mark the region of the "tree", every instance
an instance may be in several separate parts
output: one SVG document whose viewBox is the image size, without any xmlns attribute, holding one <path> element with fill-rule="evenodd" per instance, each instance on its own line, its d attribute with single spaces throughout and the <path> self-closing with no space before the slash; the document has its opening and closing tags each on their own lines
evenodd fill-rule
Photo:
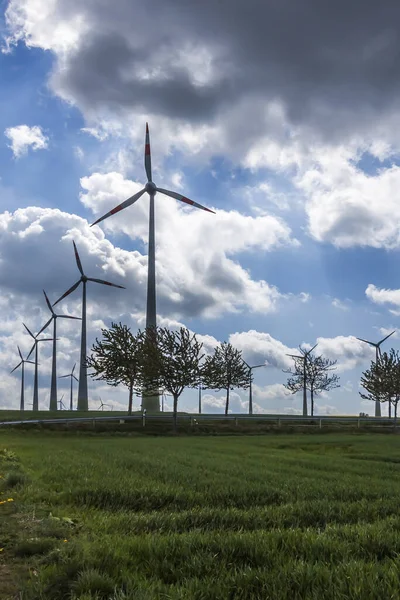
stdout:
<svg viewBox="0 0 400 600">
<path fill-rule="evenodd" d="M 304 380 L 306 384 L 306 389 L 310 390 L 311 402 L 311 416 L 314 416 L 314 397 L 323 391 L 327 391 L 339 387 L 339 376 L 335 374 L 330 374 L 330 372 L 336 369 L 337 361 L 328 359 L 314 354 L 305 354 L 308 352 L 300 347 L 300 351 L 304 358 L 294 358 L 294 370 L 284 370 L 284 372 L 291 375 L 284 387 L 294 394 L 304 387 Z"/>
<path fill-rule="evenodd" d="M 392 348 L 389 354 L 385 352 L 379 356 L 377 361 L 372 361 L 370 368 L 362 374 L 360 383 L 367 393 L 360 392 L 361 398 L 372 401 L 379 400 L 381 403 L 388 402 L 394 406 L 394 428 L 396 428 L 397 422 L 397 410 L 400 397 L 400 359 L 399 352 Z"/>
<path fill-rule="evenodd" d="M 147 332 L 146 338 L 143 346 L 142 365 L 142 379 L 147 389 L 161 388 L 169 392 L 173 397 L 173 409 L 174 431 L 177 431 L 177 410 L 179 397 L 186 387 L 197 387 L 200 382 L 200 363 L 204 355 L 201 353 L 203 344 L 198 341 L 195 334 L 183 327 L 176 331 L 172 331 L 167 328 L 152 328 L 151 333 Z"/>
<path fill-rule="evenodd" d="M 229 408 L 230 391 L 235 388 L 246 389 L 250 386 L 250 375 L 249 370 L 242 358 L 242 353 L 233 347 L 230 343 L 224 342 L 215 348 L 214 355 L 206 357 L 202 370 L 203 387 L 215 390 L 226 390 L 226 396 L 225 415 L 227 415 Z"/>
<path fill-rule="evenodd" d="M 129 391 L 128 414 L 132 413 L 133 394 L 134 390 L 139 391 L 139 387 L 141 383 L 143 334 L 140 332 L 135 336 L 126 325 L 112 323 L 111 328 L 101 330 L 103 338 L 100 342 L 97 338 L 91 349 L 92 353 L 87 359 L 86 366 L 94 370 L 90 375 L 93 379 L 106 381 L 108 385 L 115 386 L 122 384 L 128 387 Z"/>
</svg>

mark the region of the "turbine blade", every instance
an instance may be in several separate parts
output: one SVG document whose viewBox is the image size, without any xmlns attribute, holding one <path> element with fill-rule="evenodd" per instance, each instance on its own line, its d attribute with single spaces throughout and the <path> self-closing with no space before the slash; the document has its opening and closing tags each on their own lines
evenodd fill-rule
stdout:
<svg viewBox="0 0 400 600">
<path fill-rule="evenodd" d="M 23 362 L 31 364 L 35 364 L 34 361 L 26 360 L 24 361 Z"/>
<path fill-rule="evenodd" d="M 28 360 L 30 356 L 34 350 L 36 346 L 36 339 L 35 342 L 30 351 L 28 355 L 26 360 Z"/>
<path fill-rule="evenodd" d="M 73 240 L 74 251 L 77 264 L 79 270 L 82 276 L 84 275 L 84 274 L 81 262 L 76 245 L 74 241 Z"/>
<path fill-rule="evenodd" d="M 394 331 L 393 331 L 379 342 L 378 343 L 377 345 L 378 347 L 386 340 L 392 335 L 396 332 Z"/>
<path fill-rule="evenodd" d="M 77 282 L 68 290 L 55 302 L 53 306 L 54 306 L 63 299 L 73 292 L 78 287 L 81 282 L 81 280 L 77 280 L 79 281 Z"/>
<path fill-rule="evenodd" d="M 37 335 L 38 336 L 49 326 L 53 318 L 52 316 L 47 322 L 40 330 Z"/>
<path fill-rule="evenodd" d="M 69 373 L 68 375 L 60 376 L 57 378 L 63 378 L 70 377 Z"/>
<path fill-rule="evenodd" d="M 22 360 L 11 372 L 10 370 L 10 374 L 11 374 L 18 368 L 20 368 L 18 367 L 22 364 Z"/>
<path fill-rule="evenodd" d="M 66 315 L 55 315 L 59 318 L 64 318 L 78 320 L 83 320 L 79 317 L 77 317 Z"/>
<path fill-rule="evenodd" d="M 122 289 L 127 289 L 123 286 L 122 286 L 108 282 L 104 280 L 93 278 L 88 278 L 88 281 L 95 282 L 97 283 L 106 285 Z"/>
<path fill-rule="evenodd" d="M 77 377 L 74 375 L 71 376 L 78 382 L 79 381 Z"/>
<path fill-rule="evenodd" d="M 152 181 L 151 159 L 150 140 L 148 123 L 146 123 L 145 145 L 145 152 L 144 156 L 145 168 L 147 176 L 148 182 Z"/>
<path fill-rule="evenodd" d="M 180 194 L 176 192 L 171 191 L 160 188 L 157 188 L 157 191 L 180 201 L 188 204 L 197 208 L 199 208 L 208 212 L 215 214 L 215 211 L 214 211 L 203 206 Z"/>
<path fill-rule="evenodd" d="M 54 315 L 54 311 L 51 304 L 45 291 L 44 289 L 43 291 L 47 305 L 52 314 Z"/>
<path fill-rule="evenodd" d="M 356 339 L 363 342 L 375 347 L 376 347 L 376 344 L 374 343 L 361 338 L 359 338 L 357 337 Z"/>
<path fill-rule="evenodd" d="M 31 336 L 34 340 L 35 338 L 35 337 L 26 325 L 23 323 L 23 324 L 25 328 Z"/>
<path fill-rule="evenodd" d="M 76 366 L 76 363 L 75 363 L 72 370 L 71 374 L 73 374 Z"/>
<path fill-rule="evenodd" d="M 131 205 L 135 202 L 142 196 L 146 189 L 142 189 L 142 190 L 135 194 L 131 197 L 117 206 L 107 213 L 94 222 L 91 226 L 91 227 L 99 223 L 109 217 L 119 212 L 127 207 Z"/>
<path fill-rule="evenodd" d="M 315 349 L 318 344 L 315 344 L 314 347 L 313 347 L 308 351 L 306 353 L 307 355 L 311 354 L 311 352 Z"/>
<path fill-rule="evenodd" d="M 20 349 L 19 346 L 17 346 L 20 358 L 21 358 L 22 361 L 23 359 L 22 354 Z"/>
</svg>

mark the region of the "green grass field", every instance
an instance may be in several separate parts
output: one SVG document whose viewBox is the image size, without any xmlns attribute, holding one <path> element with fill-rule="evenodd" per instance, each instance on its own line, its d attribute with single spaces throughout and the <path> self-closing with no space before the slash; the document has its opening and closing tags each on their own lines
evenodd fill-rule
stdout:
<svg viewBox="0 0 400 600">
<path fill-rule="evenodd" d="M 393 435 L 294 435 L 238 437 L 120 437 L 104 435 L 91 436 L 35 431 L 0 431 L 0 599 L 17 598 L 24 600 L 92 599 L 135 600 L 205 600 L 396 599 L 400 597 L 400 437 Z"/>
</svg>

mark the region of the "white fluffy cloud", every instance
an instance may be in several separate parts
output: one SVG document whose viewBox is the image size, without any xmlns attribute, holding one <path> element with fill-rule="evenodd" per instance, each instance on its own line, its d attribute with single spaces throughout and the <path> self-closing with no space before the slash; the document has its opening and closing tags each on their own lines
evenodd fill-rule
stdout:
<svg viewBox="0 0 400 600">
<path fill-rule="evenodd" d="M 374 303 L 380 305 L 384 305 L 388 304 L 396 307 L 400 307 L 400 289 L 385 289 L 376 287 L 374 284 L 369 284 L 365 292 L 368 299 Z"/>
<path fill-rule="evenodd" d="M 29 149 L 35 150 L 46 149 L 48 146 L 48 137 L 43 134 L 41 127 L 35 126 L 30 127 L 26 125 L 20 125 L 13 127 L 7 128 L 4 133 L 11 143 L 10 146 L 15 157 L 15 158 L 19 158 L 27 153 Z"/>
</svg>

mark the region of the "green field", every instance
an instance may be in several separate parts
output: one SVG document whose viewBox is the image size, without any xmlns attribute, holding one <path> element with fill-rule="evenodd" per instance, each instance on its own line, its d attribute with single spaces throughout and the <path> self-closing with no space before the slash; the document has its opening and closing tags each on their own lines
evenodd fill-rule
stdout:
<svg viewBox="0 0 400 600">
<path fill-rule="evenodd" d="M 136 600 L 180 599 L 195 600 L 258 599 L 263 600 L 396 599 L 400 597 L 400 439 L 394 435 L 281 435 L 229 437 L 143 437 L 4 431 L 0 431 L 0 472 L 1 476 L 0 539 L 0 597 L 25 600 L 90 599 Z"/>
</svg>

